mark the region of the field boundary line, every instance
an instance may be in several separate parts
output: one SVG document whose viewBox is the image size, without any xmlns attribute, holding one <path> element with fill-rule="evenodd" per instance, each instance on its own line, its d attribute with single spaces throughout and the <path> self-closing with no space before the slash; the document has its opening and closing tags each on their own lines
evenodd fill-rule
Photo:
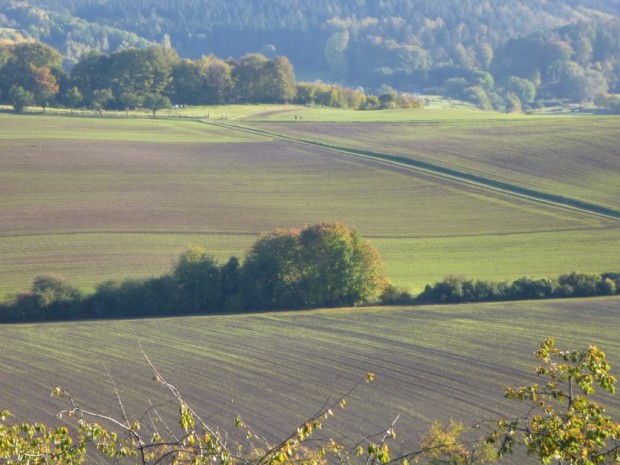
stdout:
<svg viewBox="0 0 620 465">
<path fill-rule="evenodd" d="M 564 196 L 543 192 L 465 172 L 456 170 L 427 162 L 408 158 L 403 156 L 365 150 L 325 143 L 309 139 L 298 138 L 288 135 L 231 123 L 208 122 L 204 121 L 204 123 L 252 133 L 300 144 L 312 146 L 341 153 L 349 156 L 371 160 L 381 163 L 397 166 L 464 183 L 543 203 L 588 213 L 614 220 L 620 220 L 620 210 L 613 209 L 599 205 Z"/>
</svg>

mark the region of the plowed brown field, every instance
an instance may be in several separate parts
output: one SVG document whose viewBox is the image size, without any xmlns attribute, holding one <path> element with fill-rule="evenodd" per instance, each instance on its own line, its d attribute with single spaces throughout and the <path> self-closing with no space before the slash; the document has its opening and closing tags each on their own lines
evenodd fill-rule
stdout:
<svg viewBox="0 0 620 465">
<path fill-rule="evenodd" d="M 27 325 L 6 325 L 0 326 L 2 379 L 0 408 L 11 408 L 23 418 L 50 421 L 63 404 L 49 397 L 50 390 L 59 383 L 85 404 L 103 412 L 119 412 L 105 368 L 111 373 L 128 410 L 139 417 L 149 398 L 155 405 L 166 400 L 165 390 L 152 381 L 152 373 L 142 357 L 138 342 L 165 377 L 176 385 L 198 412 L 230 430 L 236 413 L 271 441 L 292 428 L 304 417 L 316 412 L 330 395 L 343 394 L 369 371 L 376 373 L 376 381 L 357 390 L 331 424 L 350 437 L 381 431 L 400 413 L 396 429 L 400 446 L 411 448 L 430 422 L 454 418 L 469 423 L 488 419 L 500 413 L 517 413 L 520 405 L 502 399 L 503 386 L 535 382 L 533 350 L 549 335 L 557 337 L 559 348 L 574 349 L 596 344 L 606 353 L 617 377 L 620 366 L 620 341 L 617 334 L 620 298 L 602 298 L 403 308 L 322 310 L 307 312 L 143 320 Z M 602 399 L 616 418 L 620 413 L 620 397 Z"/>
</svg>

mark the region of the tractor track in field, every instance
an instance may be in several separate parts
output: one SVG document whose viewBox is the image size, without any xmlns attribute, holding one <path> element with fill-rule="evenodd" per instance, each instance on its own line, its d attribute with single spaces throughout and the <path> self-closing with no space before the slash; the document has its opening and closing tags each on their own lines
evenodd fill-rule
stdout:
<svg viewBox="0 0 620 465">
<path fill-rule="evenodd" d="M 223 236 L 246 237 L 257 237 L 262 232 L 242 231 L 214 231 L 192 230 L 123 230 L 119 229 L 111 230 L 89 230 L 79 231 L 51 231 L 29 232 L 0 232 L 0 238 L 27 238 L 34 237 L 67 236 L 110 235 L 166 235 L 189 236 Z M 491 237 L 503 237 L 540 234 L 585 231 L 598 231 L 615 229 L 610 226 L 603 227 L 586 227 L 566 229 L 549 229 L 533 231 L 519 231 L 470 234 L 434 235 L 390 235 L 366 234 L 365 237 L 371 239 L 439 239 L 462 238 Z"/>
<path fill-rule="evenodd" d="M 112 230 L 98 229 L 90 229 L 81 231 L 53 231 L 27 232 L 0 232 L 0 237 L 7 238 L 15 238 L 61 236 L 77 236 L 100 235 L 167 235 L 190 236 L 229 236 L 252 237 L 258 236 L 261 232 L 241 231 L 216 231 L 194 230 L 126 230 L 116 229 Z"/>
<path fill-rule="evenodd" d="M 203 123 L 254 134 L 303 145 L 316 147 L 359 159 L 369 160 L 379 164 L 394 166 L 416 172 L 499 192 L 513 196 L 560 207 L 579 211 L 613 220 L 620 220 L 620 210 L 613 209 L 576 199 L 534 190 L 477 175 L 448 168 L 442 166 L 397 155 L 358 149 L 350 147 L 329 144 L 309 139 L 305 139 L 284 134 L 232 123 L 227 123 L 208 121 L 203 121 Z"/>
</svg>

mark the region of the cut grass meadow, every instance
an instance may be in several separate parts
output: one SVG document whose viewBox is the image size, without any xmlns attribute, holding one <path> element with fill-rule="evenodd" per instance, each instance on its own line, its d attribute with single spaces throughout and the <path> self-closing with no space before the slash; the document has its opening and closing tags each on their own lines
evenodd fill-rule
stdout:
<svg viewBox="0 0 620 465">
<path fill-rule="evenodd" d="M 376 381 L 357 390 L 331 424 L 351 437 L 385 430 L 398 413 L 397 442 L 403 447 L 413 449 L 420 435 L 432 421 L 446 421 L 451 418 L 474 424 L 502 413 L 523 413 L 517 403 L 503 399 L 503 386 L 536 382 L 534 351 L 549 334 L 555 336 L 561 349 L 580 349 L 596 343 L 607 355 L 616 377 L 620 368 L 620 343 L 617 332 L 620 298 L 607 298 L 392 308 L 366 308 L 159 319 L 11 325 L 0 325 L 0 336 L 3 341 L 3 388 L 0 392 L 0 406 L 18 413 L 21 419 L 53 422 L 63 403 L 48 396 L 55 385 L 62 385 L 78 400 L 100 412 L 120 414 L 106 370 L 112 375 L 130 415 L 140 417 L 149 399 L 158 406 L 167 399 L 164 389 L 156 384 L 140 350 L 139 343 L 160 372 L 180 389 L 186 400 L 203 416 L 230 429 L 237 414 L 271 441 L 294 428 L 300 420 L 315 413 L 330 395 L 343 394 L 369 371 L 376 374 Z M 620 414 L 620 400 L 617 396 L 603 399 L 612 415 Z M 535 463 L 518 456 L 512 463 Z"/>
<path fill-rule="evenodd" d="M 470 278 L 510 280 L 524 276 L 555 276 L 568 271 L 596 272 L 615 271 L 620 258 L 620 222 L 590 214 L 551 206 L 435 176 L 323 149 L 193 120 L 155 120 L 0 114 L 0 257 L 0 296 L 28 289 L 35 275 L 58 274 L 87 292 L 103 280 L 155 276 L 168 271 L 180 253 L 190 244 L 203 244 L 216 258 L 225 259 L 232 254 L 240 256 L 260 233 L 280 227 L 298 227 L 326 220 L 339 220 L 355 228 L 379 247 L 390 279 L 415 291 L 449 274 L 462 274 Z M 321 138 L 336 134 L 339 142 L 374 148 L 384 133 L 387 140 L 398 139 L 394 128 L 402 128 L 401 142 L 413 137 L 409 125 L 361 124 L 357 125 L 278 125 L 277 130 L 295 131 Z M 602 117 L 600 139 L 613 140 L 615 127 Z M 462 122 L 457 125 L 475 133 L 485 126 L 481 122 Z M 554 132 L 559 124 L 555 118 L 547 131 Z M 582 171 L 593 170 L 586 157 Z M 609 164 L 613 164 L 613 155 L 608 147 Z M 577 164 L 576 151 L 568 158 Z M 598 118 L 577 118 L 581 121 L 594 121 Z M 350 138 L 343 139 L 348 126 Z"/>
</svg>

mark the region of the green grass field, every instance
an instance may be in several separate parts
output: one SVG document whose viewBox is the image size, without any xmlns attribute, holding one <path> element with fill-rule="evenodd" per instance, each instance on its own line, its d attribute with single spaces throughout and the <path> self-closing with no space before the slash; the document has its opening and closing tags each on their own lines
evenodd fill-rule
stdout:
<svg viewBox="0 0 620 465">
<path fill-rule="evenodd" d="M 0 113 L 0 138 L 3 148 L 17 147 L 23 150 L 29 144 L 36 149 L 36 141 L 53 139 L 83 141 L 98 141 L 147 142 L 157 143 L 194 142 L 224 143 L 229 142 L 256 142 L 266 139 L 260 136 L 238 133 L 233 133 L 214 125 L 206 125 L 198 119 L 159 119 L 115 117 L 28 114 L 18 115 Z"/>
<path fill-rule="evenodd" d="M 355 228 L 379 247 L 386 264 L 387 275 L 397 284 L 416 290 L 449 274 L 462 274 L 472 278 L 511 280 L 525 275 L 550 276 L 573 270 L 598 272 L 616 270 L 620 255 L 620 222 L 543 204 L 462 183 L 290 141 L 283 141 L 197 120 L 112 118 L 0 114 L 0 257 L 0 296 L 27 289 L 35 275 L 57 273 L 87 292 L 104 280 L 158 275 L 167 271 L 189 244 L 203 244 L 219 259 L 242 254 L 260 233 L 280 227 L 297 227 L 326 220 L 340 220 Z M 311 137 L 329 137 L 326 127 L 332 127 L 339 140 L 345 142 L 342 128 L 351 127 L 349 145 L 377 143 L 382 132 L 402 128 L 401 142 L 412 137 L 410 125 L 361 124 L 357 125 L 279 125 L 277 129 L 316 130 Z M 460 121 L 447 124 L 469 129 L 473 148 L 477 140 L 471 135 L 489 123 Z M 616 128 L 602 117 L 599 139 L 613 140 Z M 540 130 L 526 125 L 521 131 L 540 135 Z M 594 169 L 596 165 L 585 158 L 583 171 Z M 608 147 L 609 163 L 613 165 L 613 155 Z M 523 117 L 511 119 L 516 126 Z M 575 118 L 595 122 L 598 118 Z M 250 108 L 238 111 L 250 115 Z M 365 143 L 360 137 L 371 134 Z M 501 121 L 506 115 L 493 115 Z"/>
<path fill-rule="evenodd" d="M 456 115 L 450 119 L 421 119 L 415 122 L 401 123 L 396 118 L 392 124 L 306 123 L 289 124 L 265 123 L 254 125 L 272 132 L 285 134 L 303 139 L 406 157 L 547 193 L 569 197 L 615 209 L 620 203 L 620 153 L 617 148 L 620 137 L 620 117 L 569 117 L 525 116 L 513 117 L 502 115 L 478 120 L 479 112 L 469 112 L 470 119 L 462 119 L 463 112 L 443 111 L 444 115 Z"/>
<path fill-rule="evenodd" d="M 63 407 L 61 401 L 48 397 L 53 386 L 62 385 L 78 400 L 98 411 L 119 413 L 106 370 L 112 375 L 130 415 L 138 417 L 146 407 L 146 398 L 157 404 L 167 399 L 164 389 L 152 381 L 152 374 L 141 353 L 139 343 L 163 375 L 176 385 L 200 414 L 229 428 L 237 414 L 271 441 L 297 425 L 298 421 L 319 409 L 330 395 L 343 394 L 369 371 L 376 373 L 376 383 L 365 385 L 349 399 L 347 410 L 338 414 L 333 423 L 351 437 L 387 428 L 396 415 L 402 415 L 396 426 L 399 444 L 410 449 L 429 423 L 453 418 L 468 422 L 478 422 L 501 413 L 518 413 L 518 404 L 503 400 L 503 386 L 535 382 L 533 352 L 544 338 L 553 334 L 562 349 L 578 349 L 594 343 L 605 351 L 617 377 L 620 366 L 620 343 L 617 332 L 620 298 L 606 298 L 398 308 L 365 308 L 164 319 L 12 325 L 1 325 L 3 388 L 0 392 L 0 408 L 8 408 L 29 420 L 55 421 L 53 415 Z M 612 415 L 620 414 L 620 397 L 605 400 Z"/>
<path fill-rule="evenodd" d="M 249 122 L 261 122 L 268 121 L 274 123 L 278 122 L 331 123 L 400 123 L 413 122 L 496 121 L 521 119 L 530 117 L 525 115 L 511 115 L 495 112 L 482 111 L 469 108 L 454 108 L 450 109 L 435 107 L 420 109 L 403 109 L 363 111 L 346 109 L 313 107 L 285 107 L 275 107 L 254 113 L 249 113 L 240 119 Z"/>
</svg>

